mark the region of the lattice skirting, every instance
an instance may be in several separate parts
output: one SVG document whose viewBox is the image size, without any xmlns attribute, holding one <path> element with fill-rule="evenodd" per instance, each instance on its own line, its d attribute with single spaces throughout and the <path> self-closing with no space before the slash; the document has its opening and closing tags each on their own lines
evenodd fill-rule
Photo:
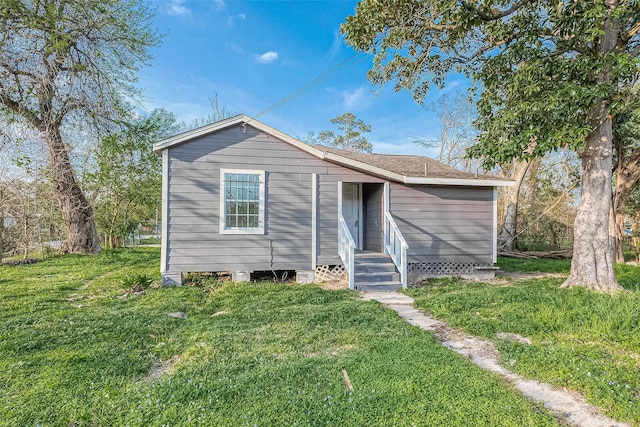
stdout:
<svg viewBox="0 0 640 427">
<path fill-rule="evenodd" d="M 494 264 L 486 263 L 472 263 L 440 262 L 435 262 L 433 263 L 409 263 L 408 268 L 408 281 L 411 283 L 416 283 L 426 278 L 444 276 L 474 276 L 479 274 L 479 269 L 485 268 L 491 269 Z"/>
<path fill-rule="evenodd" d="M 322 265 L 316 267 L 315 272 L 315 279 L 317 282 L 332 281 L 338 281 L 343 280 L 346 276 L 346 268 L 342 265 L 337 265 L 333 266 L 329 265 Z"/>
</svg>

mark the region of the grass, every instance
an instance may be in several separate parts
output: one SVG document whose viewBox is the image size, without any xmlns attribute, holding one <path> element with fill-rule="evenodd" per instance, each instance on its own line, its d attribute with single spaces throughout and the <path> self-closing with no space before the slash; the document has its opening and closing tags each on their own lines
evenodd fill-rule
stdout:
<svg viewBox="0 0 640 427">
<path fill-rule="evenodd" d="M 96 256 L 61 256 L 32 265 L 0 268 L 0 426 L 112 426 L 210 425 L 215 426 L 338 426 L 349 425 L 386 426 L 550 426 L 559 424 L 543 409 L 525 400 L 509 385 L 435 343 L 431 334 L 411 326 L 377 303 L 361 301 L 353 291 L 326 291 L 315 285 L 294 285 L 267 283 L 223 284 L 213 281 L 200 281 L 200 286 L 167 288 L 147 287 L 144 295 L 134 296 L 123 287 L 129 277 L 150 277 L 158 284 L 158 250 L 106 251 Z M 346 368 L 355 390 L 346 392 L 341 370 Z M 170 318 L 168 312 L 185 311 L 187 319 Z M 167 373 L 152 379 L 149 374 L 160 367 Z"/>
<path fill-rule="evenodd" d="M 535 259 L 521 259 L 501 257 L 498 260 L 497 265 L 502 270 L 508 272 L 536 272 L 559 273 L 564 273 L 569 274 L 571 262 L 570 260 Z"/>
<path fill-rule="evenodd" d="M 407 291 L 416 301 L 416 305 L 453 326 L 473 334 L 494 340 L 500 353 L 503 365 L 524 376 L 579 391 L 585 395 L 590 403 L 603 408 L 606 415 L 640 426 L 640 294 L 640 268 L 618 264 L 616 270 L 619 281 L 628 291 L 613 295 L 595 293 L 581 288 L 560 289 L 563 278 L 534 279 L 495 284 L 462 281 L 457 279 L 446 279 L 427 282 L 425 287 Z M 520 262 L 524 271 L 569 272 L 565 261 L 511 260 L 501 259 L 498 264 L 505 270 L 516 270 Z M 533 346 L 494 338 L 498 332 L 516 333 L 531 338 Z"/>
<path fill-rule="evenodd" d="M 161 242 L 161 238 L 157 237 L 146 237 L 148 238 L 143 238 L 140 240 L 140 244 L 143 245 L 156 244 L 160 244 Z"/>
</svg>

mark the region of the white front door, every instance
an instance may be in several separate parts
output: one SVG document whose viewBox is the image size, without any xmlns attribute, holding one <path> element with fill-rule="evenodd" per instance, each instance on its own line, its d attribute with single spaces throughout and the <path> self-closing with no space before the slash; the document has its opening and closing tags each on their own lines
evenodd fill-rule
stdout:
<svg viewBox="0 0 640 427">
<path fill-rule="evenodd" d="M 360 231 L 361 227 L 360 212 L 360 184 L 356 183 L 343 183 L 342 192 L 342 214 L 353 238 L 357 248 L 361 250 L 360 239 Z"/>
</svg>

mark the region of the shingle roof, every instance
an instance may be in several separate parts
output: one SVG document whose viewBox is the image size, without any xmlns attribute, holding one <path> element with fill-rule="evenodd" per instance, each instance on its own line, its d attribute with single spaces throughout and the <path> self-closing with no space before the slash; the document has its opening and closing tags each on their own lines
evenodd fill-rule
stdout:
<svg viewBox="0 0 640 427">
<path fill-rule="evenodd" d="M 407 177 L 423 178 L 427 177 L 436 178 L 465 179 L 477 179 L 500 180 L 500 178 L 479 174 L 464 172 L 425 156 L 409 155 L 396 155 L 376 154 L 356 153 L 322 145 L 314 145 L 314 147 L 321 151 L 335 154 Z"/>
<path fill-rule="evenodd" d="M 312 155 L 324 160 L 372 175 L 407 184 L 471 186 L 482 186 L 489 187 L 514 185 L 513 181 L 490 176 L 462 172 L 425 156 L 399 155 L 364 154 L 356 153 L 320 145 L 310 145 L 302 142 L 246 115 L 238 115 L 212 124 L 167 138 L 154 144 L 153 148 L 156 153 L 161 154 L 164 150 L 233 126 L 248 125 L 273 136 Z"/>
</svg>

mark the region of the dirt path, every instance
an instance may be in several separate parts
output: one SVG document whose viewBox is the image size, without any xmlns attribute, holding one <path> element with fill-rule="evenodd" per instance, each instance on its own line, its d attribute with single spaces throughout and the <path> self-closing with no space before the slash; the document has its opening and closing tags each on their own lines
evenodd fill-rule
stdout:
<svg viewBox="0 0 640 427">
<path fill-rule="evenodd" d="M 562 422 L 581 427 L 630 427 L 629 424 L 617 422 L 603 415 L 594 407 L 585 402 L 584 398 L 577 393 L 564 390 L 558 390 L 547 384 L 536 381 L 526 379 L 502 367 L 498 363 L 499 353 L 491 342 L 464 333 L 449 327 L 446 323 L 431 317 L 413 307 L 413 299 L 405 295 L 388 292 L 373 292 L 362 295 L 364 300 L 375 300 L 381 303 L 386 307 L 394 310 L 407 322 L 428 331 L 433 331 L 437 341 L 444 346 L 466 357 L 473 363 L 482 368 L 498 374 L 511 383 L 528 399 L 541 402 Z"/>
</svg>

